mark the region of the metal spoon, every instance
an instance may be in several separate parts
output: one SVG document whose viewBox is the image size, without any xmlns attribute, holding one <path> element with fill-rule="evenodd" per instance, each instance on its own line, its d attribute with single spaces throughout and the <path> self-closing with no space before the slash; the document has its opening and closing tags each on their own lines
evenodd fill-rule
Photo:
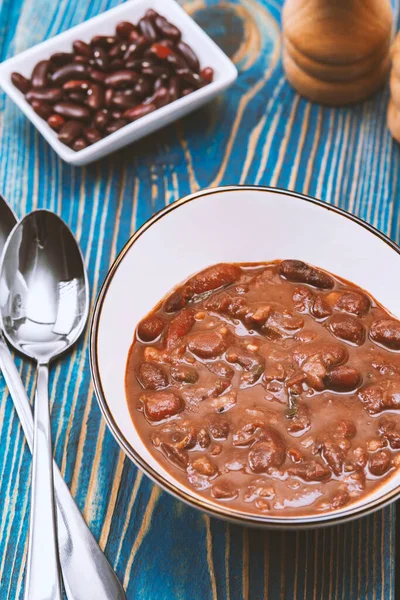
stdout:
<svg viewBox="0 0 400 600">
<path fill-rule="evenodd" d="M 75 503 L 55 463 L 54 464 L 54 480 L 57 508 L 57 522 L 59 549 L 65 589 L 68 600 L 122 600 L 126 597 L 123 589 L 116 576 L 92 535 Z M 0 330 L 0 366 L 6 381 L 31 450 L 33 446 L 33 420 L 28 398 L 20 377 Z M 0 255 L 2 251 L 4 243 L 16 221 L 15 217 L 4 199 L 0 195 Z M 5 273 L 6 265 L 0 271 Z M 0 294 L 0 299 L 3 295 L 4 290 Z"/>
</svg>

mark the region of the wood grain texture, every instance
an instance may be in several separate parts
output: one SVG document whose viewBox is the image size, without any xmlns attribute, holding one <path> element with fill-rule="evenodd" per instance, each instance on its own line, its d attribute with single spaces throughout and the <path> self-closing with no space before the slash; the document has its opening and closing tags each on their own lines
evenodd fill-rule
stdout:
<svg viewBox="0 0 400 600">
<path fill-rule="evenodd" d="M 216 184 L 255 183 L 285 187 L 314 195 L 363 217 L 400 242 L 399 148 L 385 128 L 388 89 L 368 102 L 348 109 L 334 110 L 313 105 L 297 96 L 284 79 L 281 58 L 280 32 L 281 0 L 188 0 L 182 4 L 234 59 L 241 73 L 235 85 L 215 102 L 173 125 L 87 168 L 72 168 L 62 163 L 20 112 L 4 95 L 0 96 L 0 189 L 20 216 L 36 206 L 52 209 L 62 216 L 78 236 L 88 267 L 94 299 L 113 259 L 135 229 L 166 204 L 194 190 Z M 127 590 L 128 600 L 306 600 L 389 600 L 394 598 L 395 546 L 395 507 L 354 523 L 309 533 L 283 533 L 248 530 L 206 517 L 161 492 L 124 457 L 102 420 L 90 380 L 87 333 L 72 354 L 53 366 L 51 380 L 52 418 L 55 458 L 91 528 Z M 30 457 L 12 403 L 0 377 L 0 600 L 22 598 L 29 508 Z M 0 56 L 1 60 L 117 4 L 119 0 L 4 0 L 0 7 Z M 35 379 L 31 364 L 16 360 L 31 395 Z"/>
</svg>

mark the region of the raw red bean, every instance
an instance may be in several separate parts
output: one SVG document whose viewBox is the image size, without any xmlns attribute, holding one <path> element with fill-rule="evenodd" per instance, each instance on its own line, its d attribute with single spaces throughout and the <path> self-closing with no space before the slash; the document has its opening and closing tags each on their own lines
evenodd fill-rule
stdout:
<svg viewBox="0 0 400 600">
<path fill-rule="evenodd" d="M 155 78 L 157 78 L 163 76 L 169 77 L 171 73 L 168 67 L 164 66 L 152 65 L 147 67 L 143 67 L 141 71 L 143 75 L 149 76 Z"/>
<path fill-rule="evenodd" d="M 47 87 L 48 83 L 48 78 L 49 72 L 51 65 L 50 60 L 43 60 L 36 64 L 33 70 L 31 78 L 32 86 L 35 88 L 40 88 Z"/>
<path fill-rule="evenodd" d="M 106 132 L 109 134 L 113 133 L 128 124 L 128 121 L 125 119 L 117 119 L 108 124 L 105 128 Z"/>
<path fill-rule="evenodd" d="M 139 21 L 138 25 L 139 29 L 143 36 L 149 40 L 154 41 L 156 41 L 158 37 L 157 31 L 149 18 L 144 17 Z"/>
<path fill-rule="evenodd" d="M 53 114 L 48 118 L 47 122 L 52 129 L 58 132 L 62 128 L 65 123 L 65 119 L 59 115 Z"/>
<path fill-rule="evenodd" d="M 137 41 L 141 36 L 138 30 L 134 30 L 130 32 L 129 37 L 129 42 L 132 43 Z"/>
<path fill-rule="evenodd" d="M 89 80 L 70 80 L 63 84 L 63 89 L 68 92 L 72 91 L 75 92 L 83 91 L 87 91 L 92 84 L 93 83 Z"/>
<path fill-rule="evenodd" d="M 109 123 L 110 119 L 110 114 L 108 110 L 106 109 L 102 109 L 98 111 L 97 111 L 95 115 L 93 121 L 93 125 L 94 123 L 95 127 L 101 130 Z"/>
<path fill-rule="evenodd" d="M 112 58 L 120 58 L 123 56 L 127 49 L 128 44 L 124 41 L 125 42 L 120 42 L 114 45 L 109 52 L 109 57 Z"/>
<path fill-rule="evenodd" d="M 152 97 L 145 101 L 145 104 L 155 104 L 155 105 L 157 109 L 162 107 L 168 104 L 169 102 L 169 93 L 168 89 L 164 87 L 159 87 L 153 95 Z"/>
<path fill-rule="evenodd" d="M 204 81 L 208 82 L 206 83 L 211 83 L 213 79 L 214 75 L 214 71 L 213 68 L 209 67 L 206 67 L 200 71 L 200 75 Z"/>
<path fill-rule="evenodd" d="M 127 70 L 122 70 L 113 73 L 108 76 L 105 81 L 106 85 L 116 89 L 123 88 L 132 87 L 133 84 L 136 83 L 139 77 L 138 74 L 133 71 Z"/>
<path fill-rule="evenodd" d="M 136 120 L 142 117 L 147 115 L 156 110 L 156 106 L 153 104 L 140 104 L 133 108 L 127 109 L 124 113 L 124 118 L 131 122 Z"/>
<path fill-rule="evenodd" d="M 91 46 L 83 41 L 77 40 L 73 42 L 73 49 L 75 53 L 75 54 L 84 56 L 92 59 L 93 53 Z"/>
<path fill-rule="evenodd" d="M 44 88 L 40 89 L 30 89 L 25 96 L 26 100 L 30 103 L 34 100 L 40 100 L 51 103 L 54 103 L 62 99 L 63 95 L 61 88 Z"/>
<path fill-rule="evenodd" d="M 186 88 L 182 90 L 181 95 L 183 97 L 184 97 L 194 92 L 195 90 L 192 88 Z"/>
<path fill-rule="evenodd" d="M 104 84 L 107 74 L 92 67 L 88 69 L 88 71 L 89 77 L 95 82 Z"/>
<path fill-rule="evenodd" d="M 123 110 L 113 109 L 115 110 L 111 110 L 111 115 L 113 120 L 120 120 L 123 116 Z"/>
<path fill-rule="evenodd" d="M 72 53 L 60 52 L 58 53 L 54 53 L 50 58 L 51 63 L 55 66 L 62 66 L 69 63 L 74 59 L 74 55 Z"/>
<path fill-rule="evenodd" d="M 72 79 L 87 79 L 88 73 L 88 68 L 83 64 L 75 63 L 71 63 L 61 67 L 54 72 L 51 77 L 53 83 L 59 85 L 64 83 Z"/>
<path fill-rule="evenodd" d="M 73 62 L 87 65 L 91 65 L 92 62 L 93 61 L 85 56 L 79 55 L 75 55 L 73 59 Z"/>
<path fill-rule="evenodd" d="M 159 16 L 157 12 L 153 9 L 148 9 L 146 12 L 145 16 L 154 24 L 155 19 Z"/>
<path fill-rule="evenodd" d="M 69 146 L 80 134 L 82 130 L 83 124 L 77 121 L 71 120 L 65 123 L 59 133 L 58 138 L 60 141 Z"/>
<path fill-rule="evenodd" d="M 73 101 L 79 104 L 85 102 L 87 98 L 87 96 L 86 92 L 68 92 L 68 98 Z"/>
<path fill-rule="evenodd" d="M 40 100 L 33 100 L 31 104 L 34 111 L 41 117 L 46 120 L 51 116 L 53 112 L 53 108 L 50 104 Z"/>
<path fill-rule="evenodd" d="M 177 68 L 176 72 L 181 78 L 191 86 L 196 89 L 202 88 L 205 84 L 204 80 L 196 73 L 194 73 L 187 68 Z"/>
<path fill-rule="evenodd" d="M 180 41 L 181 33 L 179 29 L 168 21 L 164 16 L 158 15 L 155 19 L 155 25 L 159 32 L 164 36 L 171 39 L 176 42 Z"/>
<path fill-rule="evenodd" d="M 100 47 L 96 47 L 93 52 L 94 62 L 96 66 L 102 70 L 107 70 L 109 66 L 109 59 L 106 50 L 103 49 L 105 48 Z"/>
<path fill-rule="evenodd" d="M 77 138 L 73 143 L 72 148 L 73 150 L 78 151 L 79 151 L 87 147 L 88 144 L 84 138 Z"/>
<path fill-rule="evenodd" d="M 116 41 L 116 40 L 115 36 L 114 36 L 97 35 L 92 38 L 90 43 L 94 47 L 101 47 L 107 49 L 114 45 Z"/>
<path fill-rule="evenodd" d="M 111 107 L 114 92 L 113 90 L 109 88 L 110 89 L 106 89 L 105 94 L 105 100 L 104 100 L 106 108 L 107 107 Z"/>
<path fill-rule="evenodd" d="M 131 43 L 129 45 L 123 57 L 125 61 L 136 58 L 142 55 L 144 51 L 148 45 L 148 40 L 144 36 L 140 36 L 138 39 Z"/>
<path fill-rule="evenodd" d="M 116 71 L 124 69 L 125 65 L 124 61 L 120 59 L 116 59 L 112 60 L 109 66 L 110 70 L 112 71 Z"/>
<path fill-rule="evenodd" d="M 141 77 L 137 82 L 134 87 L 134 91 L 136 95 L 142 98 L 146 97 L 150 95 L 152 91 L 152 85 L 151 80 L 147 78 Z"/>
<path fill-rule="evenodd" d="M 91 83 L 88 91 L 87 98 L 87 102 L 88 106 L 94 110 L 98 110 L 104 103 L 104 96 L 105 96 L 103 87 L 95 83 Z"/>
<path fill-rule="evenodd" d="M 122 107 L 120 108 L 126 109 L 135 106 L 136 102 L 136 97 L 134 93 L 130 90 L 128 90 L 130 94 L 120 94 L 120 93 L 113 96 L 112 100 L 112 104 L 117 107 Z"/>
<path fill-rule="evenodd" d="M 168 92 L 169 90 L 169 97 L 171 102 L 179 98 L 180 91 L 180 87 L 179 78 L 175 76 L 175 77 L 170 78 Z"/>
<path fill-rule="evenodd" d="M 101 140 L 103 136 L 100 133 L 96 128 L 92 127 L 90 128 L 85 128 L 83 131 L 83 135 L 88 143 L 91 144 L 96 143 L 96 142 Z"/>
<path fill-rule="evenodd" d="M 190 46 L 182 41 L 178 41 L 177 48 L 184 59 L 188 65 L 194 72 L 198 73 L 200 69 L 200 64 L 198 58 Z"/>
<path fill-rule="evenodd" d="M 136 28 L 131 22 L 125 21 L 121 21 L 123 22 L 118 23 L 116 27 L 116 32 L 118 37 L 125 39 L 128 39 L 130 34 L 132 31 L 136 32 Z"/>
<path fill-rule="evenodd" d="M 22 75 L 20 73 L 14 72 L 11 76 L 11 80 L 13 84 L 21 93 L 25 94 L 30 91 L 31 85 L 31 81 L 26 78 Z"/>
<path fill-rule="evenodd" d="M 78 104 L 73 102 L 60 102 L 54 105 L 54 112 L 66 118 L 77 120 L 82 120 L 84 121 L 89 119 L 91 115 L 90 110 L 84 106 Z"/>
</svg>

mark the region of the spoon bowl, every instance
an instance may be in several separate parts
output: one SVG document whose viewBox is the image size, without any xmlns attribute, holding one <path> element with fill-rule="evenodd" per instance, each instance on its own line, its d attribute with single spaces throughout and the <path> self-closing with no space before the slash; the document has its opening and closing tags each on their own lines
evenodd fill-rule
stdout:
<svg viewBox="0 0 400 600">
<path fill-rule="evenodd" d="M 11 344 L 22 353 L 40 362 L 48 362 L 69 348 L 78 338 L 87 320 L 89 304 L 87 275 L 79 248 L 70 230 L 58 216 L 46 210 L 40 210 L 32 213 L 23 219 L 13 233 L 5 247 L 1 281 L 5 285 L 0 294 L 1 311 L 5 332 Z"/>
</svg>

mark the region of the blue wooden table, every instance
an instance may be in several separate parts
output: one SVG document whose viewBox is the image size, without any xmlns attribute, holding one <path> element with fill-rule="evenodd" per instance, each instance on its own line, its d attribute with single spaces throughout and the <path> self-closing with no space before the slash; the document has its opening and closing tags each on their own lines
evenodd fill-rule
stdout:
<svg viewBox="0 0 400 600">
<path fill-rule="evenodd" d="M 296 95 L 285 80 L 280 57 L 280 0 L 188 0 L 182 4 L 235 61 L 241 74 L 233 87 L 211 105 L 148 138 L 86 168 L 72 168 L 61 162 L 23 115 L 4 95 L 0 96 L 0 189 L 20 216 L 33 208 L 46 207 L 61 215 L 77 235 L 87 263 L 94 299 L 113 259 L 135 229 L 166 204 L 196 189 L 223 184 L 249 183 L 283 187 L 314 195 L 359 215 L 400 242 L 399 148 L 384 127 L 388 90 L 359 106 L 335 110 L 312 105 Z M 249 530 L 208 518 L 161 492 L 122 454 L 101 417 L 91 384 L 88 361 L 88 332 L 74 352 L 54 365 L 51 382 L 52 420 L 55 458 L 82 512 L 125 587 L 129 600 L 244 600 L 279 599 L 346 600 L 361 599 L 388 600 L 395 597 L 395 506 L 348 525 L 307 533 L 273 533 Z M 22 598 L 29 508 L 30 455 L 4 382 L 0 377 L 0 600 Z M 117 4 L 119 0 L 4 0 L 0 6 L 0 51 L 2 60 Z M 35 371 L 30 363 L 17 361 L 31 396 Z M 394 6 L 397 22 L 398 6 Z"/>
</svg>

